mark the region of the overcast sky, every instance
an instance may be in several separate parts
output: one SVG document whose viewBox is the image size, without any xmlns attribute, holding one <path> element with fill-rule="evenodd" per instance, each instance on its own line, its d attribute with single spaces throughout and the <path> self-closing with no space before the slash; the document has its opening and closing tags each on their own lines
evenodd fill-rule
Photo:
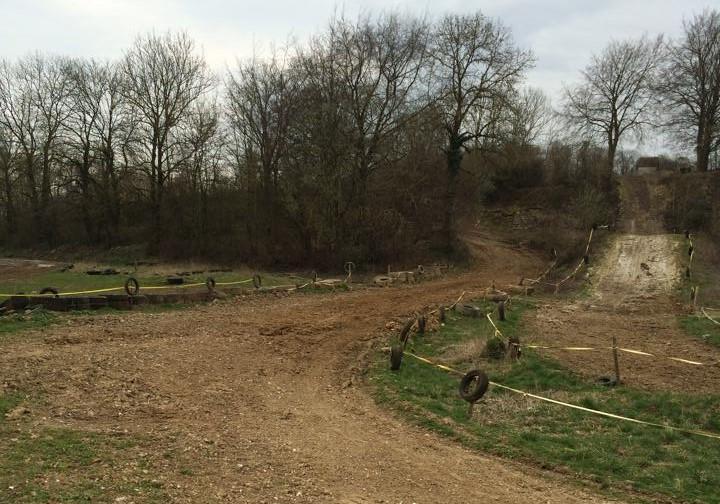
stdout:
<svg viewBox="0 0 720 504">
<path fill-rule="evenodd" d="M 528 84 L 542 88 L 556 101 L 564 83 L 571 83 L 588 61 L 591 54 L 600 51 L 609 40 L 638 36 L 644 33 L 677 36 L 682 28 L 682 20 L 711 6 L 711 0 L 434 0 L 363 0 L 56 0 L 0 0 L 1 27 L 0 32 L 0 57 L 13 59 L 33 51 L 111 59 L 120 57 L 138 33 L 151 31 L 186 30 L 194 37 L 211 65 L 220 71 L 237 60 L 268 51 L 273 44 L 282 45 L 291 38 L 301 40 L 323 27 L 336 10 L 353 17 L 360 11 L 371 12 L 389 9 L 434 17 L 447 12 L 463 12 L 480 10 L 510 26 L 519 45 L 533 50 L 537 59 L 536 66 L 528 78 Z"/>
</svg>

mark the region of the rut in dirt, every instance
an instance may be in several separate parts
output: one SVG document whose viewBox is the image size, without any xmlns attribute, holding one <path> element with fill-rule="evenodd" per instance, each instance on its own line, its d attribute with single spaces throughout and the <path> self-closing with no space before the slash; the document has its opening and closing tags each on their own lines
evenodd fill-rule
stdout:
<svg viewBox="0 0 720 504">
<path fill-rule="evenodd" d="M 536 342 L 559 346 L 608 347 L 615 335 L 619 346 L 659 355 L 703 362 L 720 361 L 720 352 L 715 348 L 686 334 L 679 326 L 678 317 L 684 313 L 682 305 L 675 297 L 676 289 L 681 280 L 684 267 L 682 263 L 683 245 L 682 236 L 668 233 L 663 223 L 667 199 L 661 176 L 624 176 L 621 181 L 622 207 L 618 234 L 611 236 L 602 257 L 595 260 L 588 271 L 589 294 L 570 301 L 560 300 L 549 303 L 538 310 L 530 325 Z M 621 358 L 623 381 L 627 385 L 657 390 L 720 392 L 720 371 L 717 366 L 693 366 L 662 358 L 623 354 Z M 612 361 L 608 352 L 592 352 L 550 351 L 551 355 L 572 369 L 591 378 L 612 375 Z"/>
</svg>

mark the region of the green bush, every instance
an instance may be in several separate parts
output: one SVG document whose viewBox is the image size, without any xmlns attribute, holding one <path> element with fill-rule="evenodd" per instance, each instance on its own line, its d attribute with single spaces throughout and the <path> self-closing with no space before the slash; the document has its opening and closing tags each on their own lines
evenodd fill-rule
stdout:
<svg viewBox="0 0 720 504">
<path fill-rule="evenodd" d="M 503 340 L 497 336 L 493 336 L 487 340 L 487 342 L 482 354 L 485 357 L 493 359 L 501 359 L 505 357 L 506 351 L 506 346 Z"/>
</svg>

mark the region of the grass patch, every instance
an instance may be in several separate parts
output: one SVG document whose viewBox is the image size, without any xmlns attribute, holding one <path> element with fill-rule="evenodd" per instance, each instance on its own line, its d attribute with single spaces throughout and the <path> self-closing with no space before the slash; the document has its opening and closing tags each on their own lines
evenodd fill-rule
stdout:
<svg viewBox="0 0 720 504">
<path fill-rule="evenodd" d="M 25 330 L 37 329 L 51 325 L 57 321 L 58 316 L 52 312 L 42 309 L 38 309 L 26 314 L 22 312 L 0 317 L 0 336 L 18 332 Z"/>
<path fill-rule="evenodd" d="M 66 429 L 29 427 L 25 422 L 7 420 L 5 414 L 29 399 L 25 395 L 19 394 L 0 396 L 0 502 L 26 503 L 69 502 L 112 502 L 116 497 L 125 496 L 135 502 L 168 502 L 160 483 L 147 478 L 147 463 L 137 463 L 131 459 L 137 454 L 138 442 L 132 439 Z"/>
<path fill-rule="evenodd" d="M 703 306 L 720 307 L 720 255 L 714 242 L 705 235 L 693 236 L 695 251 L 692 266 L 692 274 L 691 278 L 684 277 L 677 290 L 678 300 L 687 304 L 691 303 L 691 289 L 699 288 L 697 305 L 698 309 Z M 701 312 L 694 315 L 684 315 L 679 317 L 679 324 L 687 334 L 702 340 L 715 346 L 720 346 L 720 327 L 704 317 Z M 685 267 L 689 261 L 687 250 L 688 243 L 683 236 L 680 240 L 680 262 L 683 266 L 683 276 L 685 273 Z M 710 315 L 717 319 L 720 315 L 713 311 Z"/>
<path fill-rule="evenodd" d="M 701 315 L 688 315 L 680 318 L 680 324 L 687 334 L 698 338 L 715 346 L 720 346 L 720 327 Z M 711 316 L 715 315 L 714 312 Z"/>
<path fill-rule="evenodd" d="M 400 372 L 390 372 L 386 355 L 381 355 L 371 370 L 371 380 L 377 401 L 399 412 L 414 422 L 484 452 L 527 462 L 585 479 L 612 493 L 654 496 L 659 494 L 672 501 L 720 503 L 720 440 L 712 439 L 609 419 L 527 398 L 493 387 L 476 407 L 473 418 L 468 418 L 467 405 L 457 394 L 459 378 L 405 356 Z M 486 360 L 463 351 L 475 339 L 483 340 L 493 334 L 486 320 L 462 318 L 452 315 L 441 330 L 416 339 L 412 346 L 414 351 L 464 371 L 477 367 L 484 369 L 492 381 L 566 402 L 661 424 L 720 433 L 720 396 L 695 396 L 687 394 L 654 393 L 622 387 L 606 388 L 588 381 L 564 368 L 558 363 L 526 349 L 521 361 L 515 364 Z M 517 304 L 506 323 L 499 326 L 506 336 L 522 334 L 522 313 L 529 306 Z"/>
</svg>

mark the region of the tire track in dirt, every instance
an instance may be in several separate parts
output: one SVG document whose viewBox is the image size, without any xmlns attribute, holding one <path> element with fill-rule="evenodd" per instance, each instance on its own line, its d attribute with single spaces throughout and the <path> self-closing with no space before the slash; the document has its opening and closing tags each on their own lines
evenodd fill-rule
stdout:
<svg viewBox="0 0 720 504">
<path fill-rule="evenodd" d="M 0 360 L 0 380 L 22 389 L 44 390 L 48 403 L 44 410 L 35 412 L 32 420 L 40 424 L 65 425 L 103 432 L 129 432 L 151 438 L 153 477 L 160 480 L 174 503 L 222 502 L 435 503 L 493 502 L 504 503 L 588 503 L 605 502 L 576 488 L 558 475 L 479 454 L 403 422 L 376 406 L 363 384 L 362 371 L 387 321 L 425 306 L 454 299 L 462 289 L 477 293 L 493 280 L 507 284 L 542 267 L 533 258 L 502 245 L 488 243 L 483 270 L 409 287 L 360 290 L 344 294 L 239 299 L 183 311 L 159 314 L 137 313 L 108 316 L 46 331 L 21 342 L 4 345 Z M 181 476 L 181 468 L 190 464 L 193 476 Z"/>
</svg>

